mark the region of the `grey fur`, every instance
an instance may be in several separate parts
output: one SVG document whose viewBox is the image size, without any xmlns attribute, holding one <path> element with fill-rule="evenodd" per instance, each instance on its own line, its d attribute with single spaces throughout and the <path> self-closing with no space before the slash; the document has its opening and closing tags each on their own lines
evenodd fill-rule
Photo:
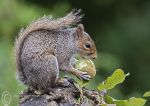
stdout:
<svg viewBox="0 0 150 106">
<path fill-rule="evenodd" d="M 76 46 L 76 37 L 75 39 L 76 33 L 76 28 L 69 28 L 70 26 L 79 22 L 82 17 L 78 15 L 79 11 L 75 12 L 71 12 L 66 16 L 65 17 L 54 20 L 48 17 L 44 17 L 32 23 L 25 29 L 21 30 L 15 44 L 16 57 L 18 73 L 19 80 L 20 80 L 25 84 L 34 88 L 35 89 L 47 90 L 54 86 L 58 79 L 59 75 L 59 70 L 65 70 L 74 74 L 78 76 L 77 74 L 85 74 L 87 78 L 88 77 L 87 73 L 79 73 L 79 71 L 73 68 L 73 67 L 70 62 L 70 61 L 73 56 L 73 55 L 78 54 L 80 50 Z"/>
</svg>

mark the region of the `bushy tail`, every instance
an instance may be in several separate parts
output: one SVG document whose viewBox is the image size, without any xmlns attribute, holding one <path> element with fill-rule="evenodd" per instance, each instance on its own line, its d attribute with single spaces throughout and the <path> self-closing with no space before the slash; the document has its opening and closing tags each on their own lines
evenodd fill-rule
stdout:
<svg viewBox="0 0 150 106">
<path fill-rule="evenodd" d="M 79 22 L 80 22 L 83 16 L 84 15 L 80 15 L 81 11 L 80 9 L 78 10 L 74 10 L 69 13 L 69 14 L 62 18 L 59 18 L 55 20 L 48 16 L 45 17 L 45 16 L 33 22 L 28 26 L 24 29 L 21 30 L 17 39 L 16 38 L 15 46 L 15 50 L 17 65 L 17 70 L 23 73 L 24 72 L 20 70 L 22 70 L 21 67 L 21 61 L 20 59 L 22 46 L 24 41 L 29 34 L 30 33 L 34 31 L 36 31 L 42 29 L 51 30 L 62 29 L 67 27 L 71 27 L 70 26 Z M 24 81 L 23 80 L 22 77 L 20 80 Z"/>
</svg>

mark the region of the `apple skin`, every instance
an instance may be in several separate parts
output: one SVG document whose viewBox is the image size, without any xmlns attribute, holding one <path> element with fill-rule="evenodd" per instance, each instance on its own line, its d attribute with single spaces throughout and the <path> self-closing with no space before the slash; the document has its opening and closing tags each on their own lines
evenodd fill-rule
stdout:
<svg viewBox="0 0 150 106">
<path fill-rule="evenodd" d="M 75 68 L 81 71 L 87 72 L 91 77 L 92 78 L 94 78 L 96 74 L 96 69 L 94 64 L 92 60 L 88 59 L 78 59 L 75 65 Z"/>
</svg>

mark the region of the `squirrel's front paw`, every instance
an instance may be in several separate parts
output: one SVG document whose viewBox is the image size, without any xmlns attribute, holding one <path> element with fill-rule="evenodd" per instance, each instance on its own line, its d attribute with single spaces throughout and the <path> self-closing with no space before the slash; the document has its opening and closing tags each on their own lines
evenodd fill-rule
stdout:
<svg viewBox="0 0 150 106">
<path fill-rule="evenodd" d="M 92 78 L 91 77 L 87 72 L 77 71 L 77 77 L 80 79 L 88 81 Z"/>
</svg>

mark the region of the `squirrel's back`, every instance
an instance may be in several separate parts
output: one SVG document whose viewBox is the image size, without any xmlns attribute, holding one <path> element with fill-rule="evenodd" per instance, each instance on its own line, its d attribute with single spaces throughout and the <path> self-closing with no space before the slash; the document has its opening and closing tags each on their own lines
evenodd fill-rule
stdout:
<svg viewBox="0 0 150 106">
<path fill-rule="evenodd" d="M 47 50 L 58 59 L 58 62 L 61 62 L 62 59 L 62 62 L 64 57 L 65 59 L 65 55 L 66 53 L 68 58 L 69 54 L 72 56 L 73 53 L 75 48 L 75 39 L 73 35 L 74 31 L 75 31 L 74 28 L 67 28 L 67 29 L 51 31 L 47 30 L 41 30 L 32 32 L 28 35 L 24 41 L 23 45 L 22 46 L 22 54 L 20 60 L 21 58 L 22 62 L 27 60 L 28 62 L 29 60 L 29 59 L 36 56 L 36 55 L 40 55 L 44 53 L 43 52 L 47 51 Z M 26 66 L 26 62 L 22 65 Z"/>
</svg>

